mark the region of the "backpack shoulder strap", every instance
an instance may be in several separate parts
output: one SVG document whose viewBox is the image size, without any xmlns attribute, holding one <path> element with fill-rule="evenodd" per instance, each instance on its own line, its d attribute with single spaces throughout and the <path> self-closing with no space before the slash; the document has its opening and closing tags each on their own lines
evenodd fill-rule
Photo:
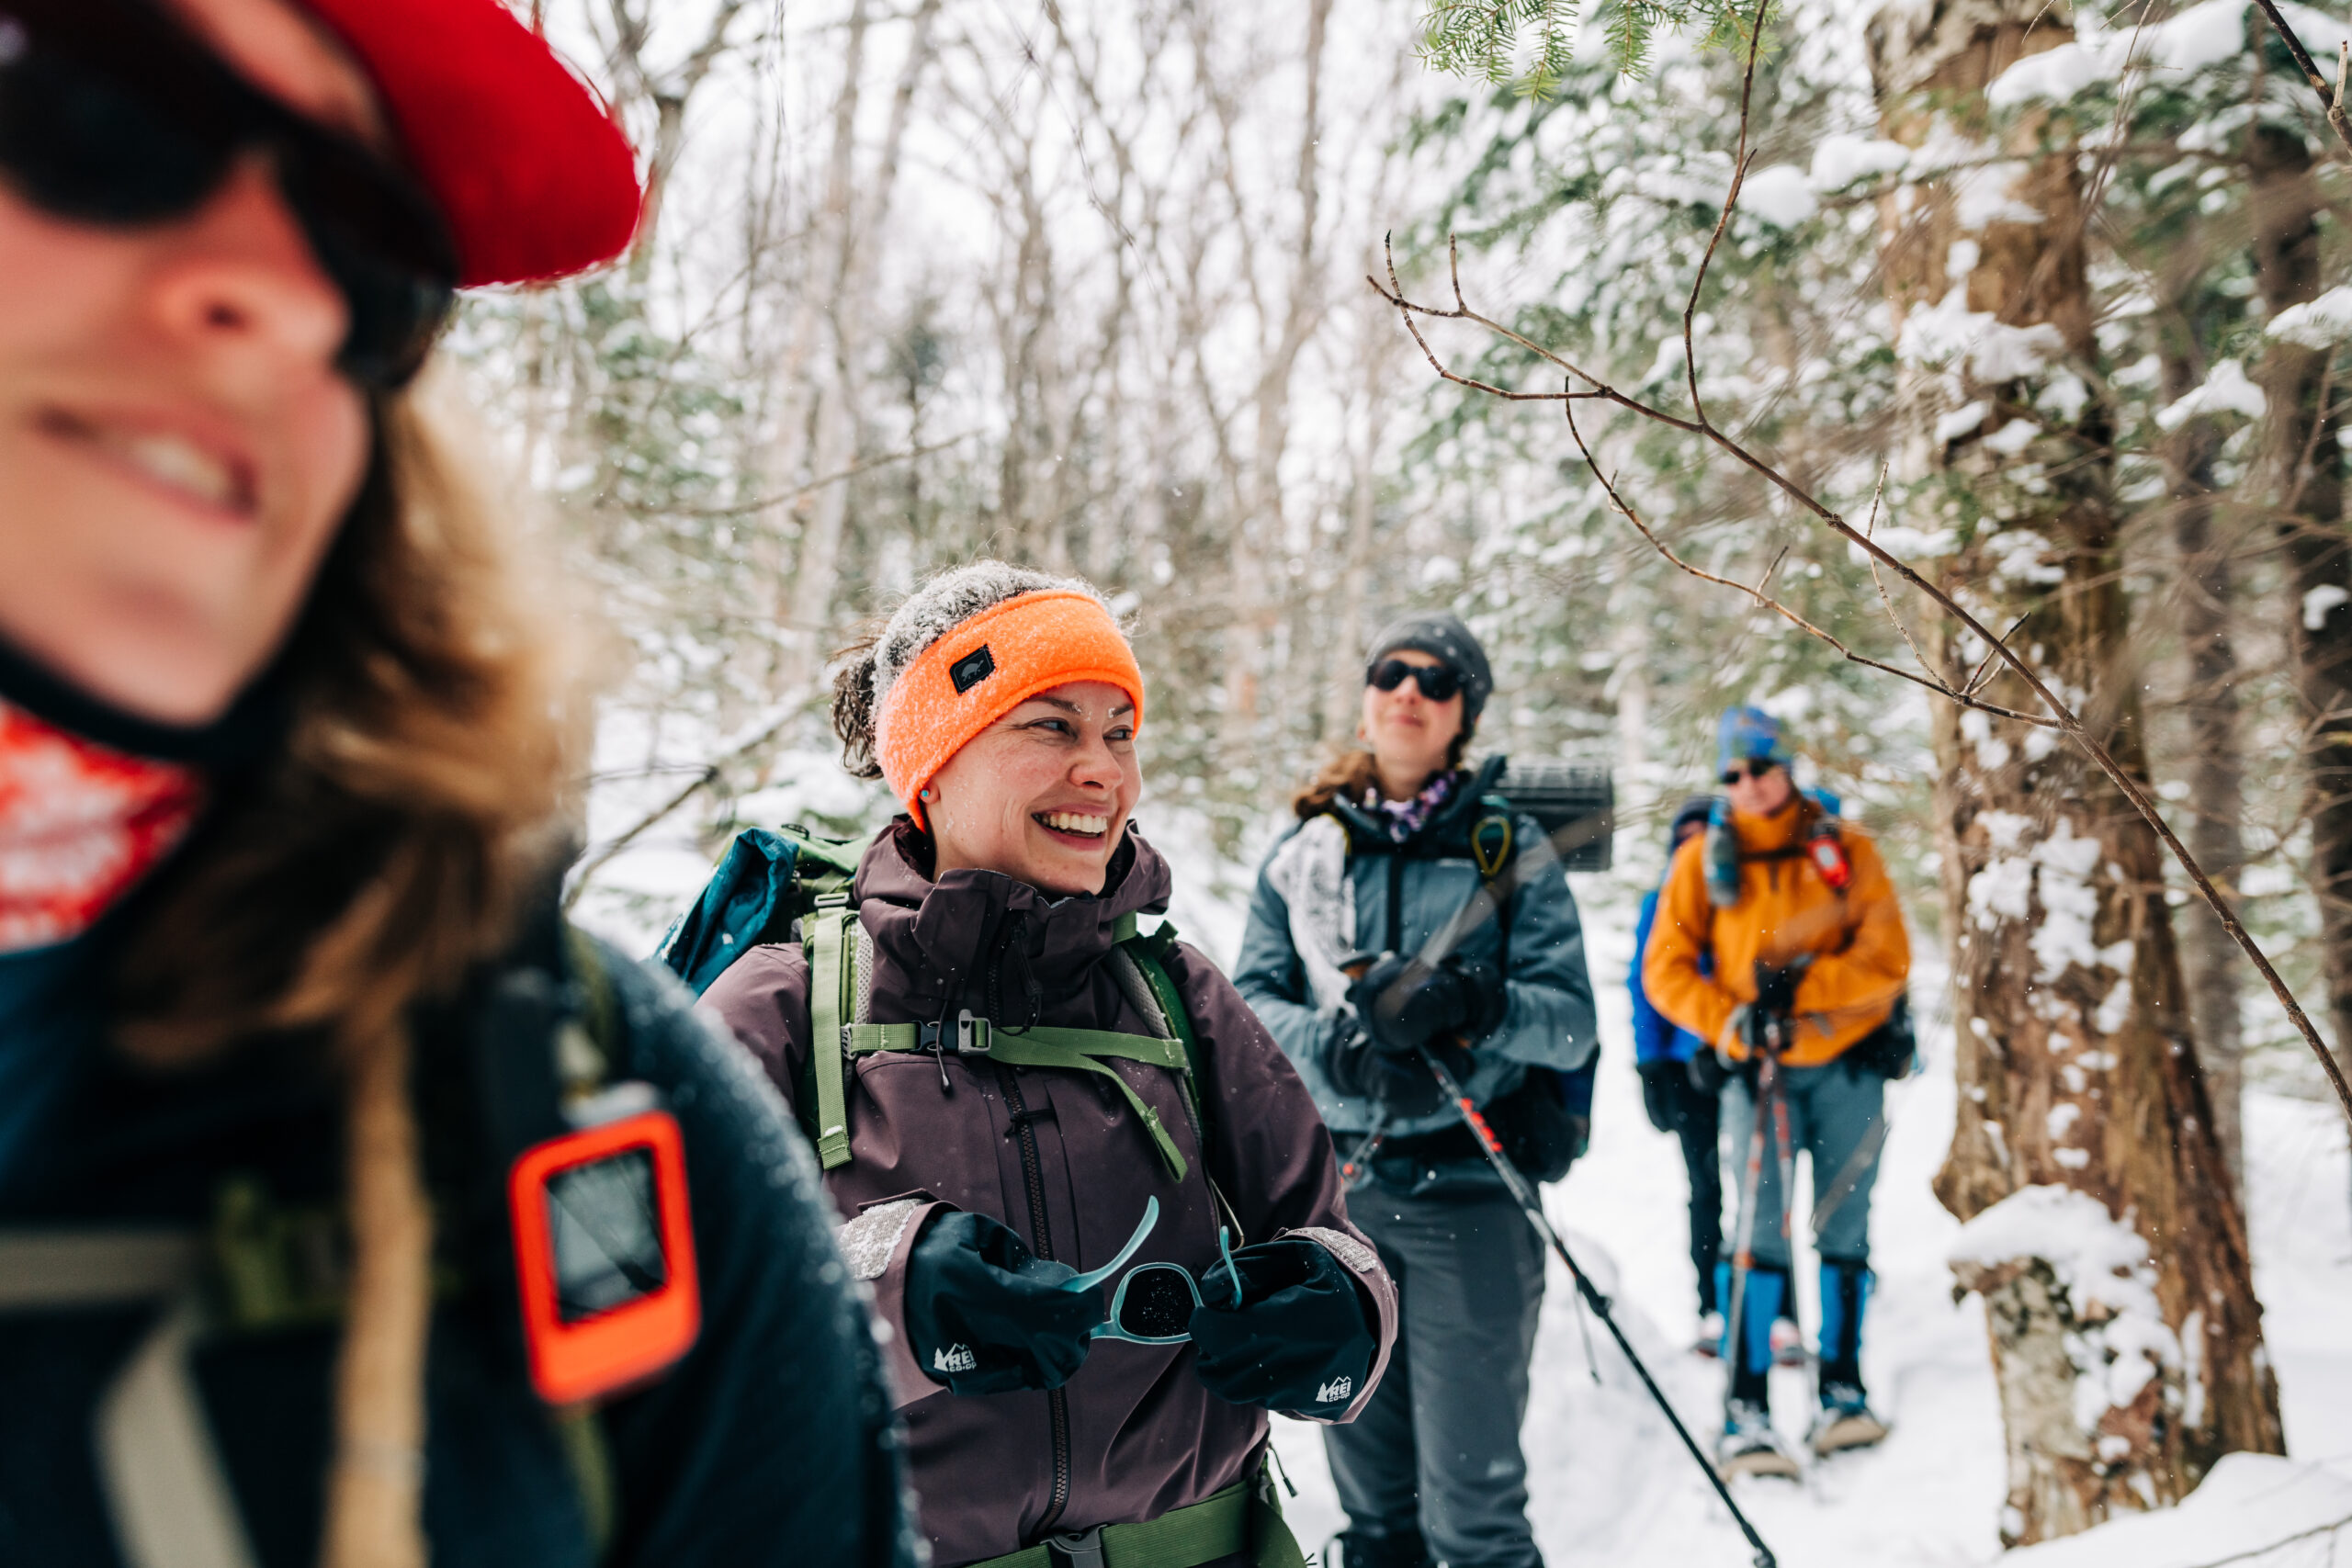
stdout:
<svg viewBox="0 0 2352 1568">
<path fill-rule="evenodd" d="M 802 923 L 810 971 L 811 1064 L 816 1100 L 816 1145 L 821 1168 L 829 1171 L 848 1164 L 851 1158 L 845 1104 L 846 1064 L 842 1049 L 843 1029 L 857 1008 L 853 949 L 858 927 L 855 913 L 842 895 L 842 903 L 817 908 Z"/>
</svg>

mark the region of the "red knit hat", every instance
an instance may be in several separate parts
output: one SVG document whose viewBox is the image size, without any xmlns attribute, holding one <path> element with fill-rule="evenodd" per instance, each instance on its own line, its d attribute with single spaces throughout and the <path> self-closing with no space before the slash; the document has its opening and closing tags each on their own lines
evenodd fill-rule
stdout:
<svg viewBox="0 0 2352 1568">
<path fill-rule="evenodd" d="M 340 36 L 369 73 L 401 136 L 412 166 L 435 199 L 457 243 L 462 286 L 546 280 L 582 270 L 620 254 L 634 235 L 642 201 L 633 153 L 621 130 L 589 87 L 499 0 L 300 0 Z"/>
</svg>

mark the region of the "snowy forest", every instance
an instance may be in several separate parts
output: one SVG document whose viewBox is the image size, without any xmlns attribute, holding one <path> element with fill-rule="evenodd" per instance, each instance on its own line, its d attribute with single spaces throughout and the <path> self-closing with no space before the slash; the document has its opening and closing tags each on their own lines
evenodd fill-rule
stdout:
<svg viewBox="0 0 2352 1568">
<path fill-rule="evenodd" d="M 930 570 L 988 554 L 1091 579 L 1131 620 L 1152 694 L 1141 824 L 1178 865 L 1175 923 L 1229 959 L 1254 867 L 1306 774 L 1352 734 L 1365 637 L 1398 609 L 1452 607 L 1493 650 L 1498 683 L 1475 752 L 1608 764 L 1616 777 L 1614 868 L 1574 876 L 1605 1033 L 1591 1154 L 1547 1198 L 1677 1404 L 1697 1421 L 1722 1373 L 1690 1356 L 1679 1160 L 1643 1119 L 1624 1032 L 1634 907 L 1665 865 L 1667 817 L 1711 781 L 1715 713 L 1751 702 L 1787 722 L 1808 772 L 1885 851 L 1914 935 L 1925 1071 L 1894 1087 L 1874 1236 L 1882 1324 L 1869 1352 L 1895 1430 L 1883 1448 L 1740 1495 L 1785 1564 L 2319 1565 L 2352 1537 L 2352 558 L 2345 511 L 2352 381 L 2352 126 L 2335 96 L 2352 20 L 2297 4 L 1803 0 L 1685 17 L 1652 3 L 1451 5 L 1421 0 L 537 0 L 519 6 L 593 73 L 650 164 L 649 217 L 625 265 L 576 284 L 474 299 L 455 333 L 468 395 L 583 592 L 604 687 L 571 897 L 584 924 L 650 953 L 742 826 L 871 830 L 891 803 L 842 770 L 824 711 L 834 651 Z M 1589 1370 L 1571 1291 L 1554 1278 L 1527 1433 L 1538 1537 L 1555 1563 L 1742 1562 L 1741 1537 L 1606 1343 Z M 1338 1519 L 1312 1430 L 1278 1422 L 1303 1541 Z"/>
</svg>

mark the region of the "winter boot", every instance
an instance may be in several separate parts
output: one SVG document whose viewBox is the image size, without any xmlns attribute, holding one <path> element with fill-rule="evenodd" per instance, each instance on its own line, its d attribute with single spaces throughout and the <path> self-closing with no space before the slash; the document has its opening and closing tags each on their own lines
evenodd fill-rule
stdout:
<svg viewBox="0 0 2352 1568">
<path fill-rule="evenodd" d="M 1695 1341 L 1691 1348 L 1696 1354 L 1710 1359 L 1718 1359 L 1722 1353 L 1722 1343 L 1724 1337 L 1724 1320 L 1721 1312 L 1710 1309 L 1702 1314 Z"/>
<path fill-rule="evenodd" d="M 1860 1349 L 1862 1321 L 1874 1278 L 1861 1260 L 1825 1260 L 1821 1267 L 1822 1329 L 1820 1343 L 1819 1410 L 1809 1435 L 1809 1444 L 1817 1456 L 1877 1443 L 1887 1435 L 1887 1426 L 1869 1406 L 1860 1374 Z"/>
<path fill-rule="evenodd" d="M 1330 1539 L 1319 1559 L 1324 1568 L 1434 1568 L 1421 1536 L 1418 1532 L 1377 1537 L 1351 1529 Z"/>
<path fill-rule="evenodd" d="M 1724 1427 L 1716 1450 L 1717 1472 L 1727 1481 L 1744 1475 L 1797 1478 L 1802 1474 L 1800 1464 L 1773 1428 L 1768 1406 L 1760 1402 L 1735 1397 L 1727 1401 Z"/>
<path fill-rule="evenodd" d="M 1788 1276 L 1785 1269 L 1762 1266 L 1748 1270 L 1743 1290 L 1730 1292 L 1736 1318 L 1724 1336 L 1723 1353 L 1731 1365 L 1724 1431 L 1717 1449 L 1717 1469 L 1726 1478 L 1743 1474 L 1798 1475 L 1799 1466 L 1773 1430 L 1769 1409 L 1769 1377 L 1772 1363 L 1771 1330 L 1787 1293 Z"/>
</svg>

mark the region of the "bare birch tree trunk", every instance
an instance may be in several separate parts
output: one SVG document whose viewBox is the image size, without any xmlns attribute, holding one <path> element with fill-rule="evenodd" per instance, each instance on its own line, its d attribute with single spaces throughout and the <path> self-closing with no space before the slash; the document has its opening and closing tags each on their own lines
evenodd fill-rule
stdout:
<svg viewBox="0 0 2352 1568">
<path fill-rule="evenodd" d="M 2313 833 L 2310 881 L 2321 915 L 2323 965 L 2337 1061 L 2352 1069 L 2352 545 L 2344 522 L 2344 462 L 2329 351 L 2273 339 L 2258 374 L 2267 400 L 2266 454 L 2277 530 L 2289 563 L 2287 615 L 2296 687 L 2302 705 L 2308 812 Z M 2325 202 L 2313 176 L 2312 151 L 2300 135 L 2265 123 L 2248 135 L 2256 286 L 2271 314 L 2320 294 L 2320 238 L 2317 219 Z"/>
<path fill-rule="evenodd" d="M 2141 1235 L 2161 1320 L 2140 1343 L 2103 1334 L 2105 1305 L 2096 1290 L 2065 1284 L 2052 1242 L 2022 1241 L 2012 1257 L 1959 1270 L 1985 1298 L 2010 1455 L 2004 1540 L 2017 1544 L 2076 1532 L 2115 1514 L 2178 1501 L 2223 1452 L 2283 1447 L 2244 1233 L 2196 1062 L 2155 837 L 2109 784 L 2048 730 L 1946 706 L 1937 714 L 1938 827 L 1956 996 L 1958 1121 L 1937 1194 L 1965 1221 L 2031 1188 L 2075 1189 Z M 1945 368 L 1907 377 L 1910 522 L 1953 532 L 1944 581 L 2080 699 L 2084 716 L 2128 768 L 2144 765 L 2110 472 L 2109 414 L 2097 396 L 2082 195 L 2072 149 L 2044 151 L 2029 125 L 1964 203 L 1950 180 L 1886 202 L 1884 254 L 1891 299 L 1915 355 L 1944 343 Z M 1881 12 L 1868 31 L 1883 135 L 1917 147 L 1940 115 L 1968 134 L 1989 136 L 1984 87 L 2016 60 L 2072 40 L 2065 16 L 2036 0 L 1941 0 Z M 1945 637 L 1928 650 L 1961 682 L 1984 652 Z M 2011 677 L 1988 684 L 1990 700 L 2030 711 L 2031 695 Z"/>
<path fill-rule="evenodd" d="M 2238 671 L 2231 633 L 2234 581 L 2231 546 L 2215 536 L 2214 462 L 2222 438 L 2216 420 L 2200 416 L 2188 421 L 2163 444 L 2174 543 L 2181 569 L 2175 604 L 2187 666 L 2187 691 L 2181 705 L 2188 730 L 2188 840 L 2191 852 L 2218 886 L 2234 897 L 2245 863 L 2243 833 L 2243 742 L 2235 689 Z M 2194 898 L 2181 908 L 2180 942 L 2199 1061 L 2205 1074 L 2217 1137 L 2240 1201 L 2244 1202 L 2242 953 L 2209 908 Z M 2167 405 L 2176 402 L 2203 381 L 2207 367 L 2192 312 L 2183 304 L 2172 341 L 2160 354 L 2161 395 Z"/>
<path fill-rule="evenodd" d="M 1254 749 L 1260 687 L 1274 628 L 1282 615 L 1279 586 L 1271 577 L 1272 563 L 1283 554 L 1283 513 L 1280 467 L 1288 445 L 1292 385 L 1299 355 L 1324 312 L 1318 228 L 1322 66 L 1331 0 L 1308 0 L 1304 61 L 1305 96 L 1294 186 L 1298 206 L 1291 261 L 1283 287 L 1283 314 L 1264 349 L 1252 403 L 1255 418 L 1246 493 L 1233 529 L 1231 556 L 1237 636 L 1228 661 L 1231 683 L 1226 728 L 1228 745 L 1246 756 Z"/>
<path fill-rule="evenodd" d="M 923 0 L 911 17 L 911 36 L 894 91 L 890 118 L 878 158 L 861 174 L 855 141 L 866 46 L 873 20 L 869 0 L 854 0 L 847 28 L 843 84 L 835 103 L 824 208 L 819 223 L 826 258 L 820 321 L 831 353 L 816 357 L 826 372 L 818 381 L 809 480 L 822 482 L 806 516 L 795 570 L 790 615 L 794 660 L 787 664 L 787 691 L 810 687 L 826 656 L 825 637 L 834 623 L 840 554 L 848 515 L 850 485 L 843 476 L 855 465 L 862 442 L 866 374 L 876 325 L 873 301 L 876 245 L 895 189 L 902 142 L 917 85 L 932 61 L 932 33 L 940 0 Z"/>
</svg>

